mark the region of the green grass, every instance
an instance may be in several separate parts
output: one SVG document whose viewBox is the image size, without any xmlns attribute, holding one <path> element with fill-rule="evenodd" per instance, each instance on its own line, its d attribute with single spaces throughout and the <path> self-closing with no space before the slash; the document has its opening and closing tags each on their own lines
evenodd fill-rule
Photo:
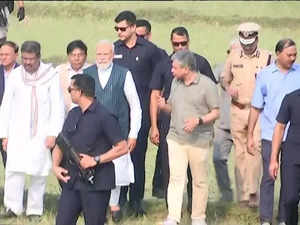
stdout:
<svg viewBox="0 0 300 225">
<path fill-rule="evenodd" d="M 88 61 L 92 63 L 95 57 L 95 46 L 99 39 L 116 39 L 116 34 L 113 29 L 115 16 L 122 10 L 129 9 L 136 12 L 137 16 L 149 19 L 152 24 L 153 42 L 165 49 L 170 53 L 171 49 L 169 38 L 171 29 L 177 26 L 183 25 L 189 30 L 191 39 L 191 49 L 207 58 L 213 67 L 216 63 L 224 62 L 225 54 L 230 40 L 236 36 L 236 28 L 240 22 L 249 21 L 255 21 L 262 25 L 262 29 L 260 33 L 260 46 L 272 52 L 277 41 L 282 38 L 289 37 L 300 43 L 300 32 L 298 28 L 300 23 L 300 2 L 239 2 L 211 1 L 201 2 L 193 1 L 159 2 L 155 1 L 151 2 L 33 2 L 25 1 L 27 20 L 20 23 L 16 20 L 15 15 L 11 16 L 8 38 L 15 41 L 20 45 L 26 40 L 39 40 L 42 46 L 42 58 L 46 61 L 58 64 L 66 61 L 66 44 L 75 39 L 82 39 L 88 45 Z M 258 213 L 247 209 L 241 209 L 235 203 L 229 204 L 218 203 L 219 193 L 217 189 L 211 154 L 209 166 L 209 199 L 207 212 L 209 225 L 248 225 L 258 224 Z M 154 167 L 156 148 L 150 144 L 148 149 L 146 161 L 146 181 L 145 204 L 148 214 L 144 218 L 138 219 L 131 217 L 122 221 L 119 225 L 156 225 L 166 217 L 167 211 L 163 200 L 157 200 L 151 196 L 151 185 Z M 55 177 L 49 176 L 45 200 L 45 213 L 39 225 L 53 225 L 55 220 L 57 199 L 60 192 Z M 0 218 L 0 224 L 23 225 L 38 224 L 29 222 L 24 216 L 17 219 L 2 221 Z M 234 185 L 233 164 L 233 153 L 229 162 L 231 179 Z M 190 225 L 188 214 L 184 212 L 181 225 Z M 4 174 L 2 166 L 0 172 L 0 189 L 3 188 Z M 3 211 L 3 195 L 0 194 L 0 211 Z M 277 206 L 278 198 L 278 190 L 276 190 L 275 206 Z M 84 224 L 81 217 L 79 225 Z M 276 208 L 274 215 L 278 212 Z"/>
<path fill-rule="evenodd" d="M 218 202 L 219 196 L 219 192 L 216 185 L 215 174 L 212 162 L 212 154 L 210 154 L 209 173 L 209 199 L 207 211 L 207 219 L 209 225 L 251 225 L 258 224 L 259 220 L 257 211 L 248 209 L 241 208 L 235 203 L 226 204 L 222 202 Z M 145 201 L 145 207 L 147 211 L 147 215 L 142 218 L 129 217 L 121 221 L 120 225 L 159 225 L 159 222 L 163 221 L 167 215 L 167 211 L 165 205 L 164 200 L 159 200 L 151 196 L 152 187 L 151 185 L 154 168 L 156 151 L 156 147 L 150 144 L 148 149 L 146 163 L 146 178 Z M 59 196 L 60 190 L 55 177 L 51 174 L 48 179 L 48 182 L 44 204 L 45 208 L 45 212 L 39 225 L 50 225 L 55 224 L 55 220 L 57 200 Z M 35 223 L 31 223 L 25 216 L 17 219 L 3 220 L 0 219 L 0 224 L 9 225 L 38 225 Z M 184 212 L 182 220 L 180 224 L 183 225 L 190 225 L 190 219 L 188 214 L 185 209 L 186 205 L 186 194 L 184 197 Z M 232 152 L 229 162 L 229 170 L 233 189 L 235 189 L 234 185 L 233 164 L 233 156 L 234 152 Z M 0 176 L 0 186 L 3 187 L 4 176 L 4 172 L 1 165 Z M 3 211 L 3 195 L 0 195 L 0 211 Z M 278 197 L 278 189 L 276 192 L 275 205 L 277 207 Z M 77 225 L 83 225 L 84 223 L 81 217 Z M 109 225 L 114 223 L 109 219 Z M 278 212 L 276 208 L 274 212 Z"/>
<path fill-rule="evenodd" d="M 165 49 L 170 53 L 171 49 L 169 38 L 170 32 L 175 26 L 183 25 L 187 27 L 190 32 L 191 40 L 191 49 L 205 56 L 213 64 L 224 61 L 229 43 L 236 35 L 236 28 L 240 22 L 253 21 L 260 23 L 262 27 L 260 38 L 260 46 L 274 52 L 274 47 L 277 41 L 284 37 L 290 37 L 300 44 L 300 30 L 296 29 L 300 21 L 300 16 L 298 12 L 300 8 L 300 3 L 296 2 L 227 2 L 220 1 L 206 2 L 120 2 L 25 2 L 26 6 L 27 22 L 19 23 L 13 15 L 8 38 L 17 41 L 20 45 L 26 39 L 32 39 L 39 40 L 43 46 L 42 55 L 49 61 L 61 62 L 64 58 L 66 45 L 71 41 L 79 38 L 85 41 L 89 48 L 88 61 L 94 62 L 95 46 L 99 39 L 116 39 L 116 35 L 113 29 L 114 24 L 113 20 L 119 11 L 129 9 L 135 11 L 138 17 L 148 18 L 153 24 L 153 42 Z"/>
</svg>

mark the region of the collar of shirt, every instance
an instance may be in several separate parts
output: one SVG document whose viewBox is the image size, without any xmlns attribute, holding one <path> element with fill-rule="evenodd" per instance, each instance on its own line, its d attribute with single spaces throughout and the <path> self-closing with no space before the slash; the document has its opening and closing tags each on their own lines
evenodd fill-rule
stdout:
<svg viewBox="0 0 300 225">
<path fill-rule="evenodd" d="M 83 113 L 82 111 L 82 114 L 86 114 L 88 112 L 95 112 L 97 107 L 97 99 L 95 98 L 94 97 L 93 101 L 89 106 Z M 80 110 L 81 112 L 81 109 Z"/>
<path fill-rule="evenodd" d="M 271 73 L 280 72 L 279 68 L 276 63 L 276 61 L 274 62 L 269 66 L 271 66 L 271 70 L 273 72 Z M 288 73 L 292 72 L 290 71 L 295 71 L 297 69 L 295 64 L 294 63 L 290 69 L 289 69 Z"/>
<path fill-rule="evenodd" d="M 145 39 L 137 36 L 137 38 L 136 43 L 134 47 L 137 45 L 144 45 L 146 41 Z M 124 41 L 119 40 L 115 42 L 115 46 L 122 46 L 128 48 Z"/>
<path fill-rule="evenodd" d="M 84 72 L 82 71 L 89 66 L 88 63 L 85 62 L 83 66 L 77 71 L 73 70 L 73 69 L 70 63 L 68 61 L 67 68 L 67 69 L 69 73 L 70 77 L 76 74 L 80 74 Z"/>
<path fill-rule="evenodd" d="M 102 87 L 102 88 L 106 88 L 105 87 L 109 79 L 112 69 L 113 63 L 112 63 L 106 68 L 100 68 L 97 64 L 98 75 L 99 81 Z"/>
<path fill-rule="evenodd" d="M 182 84 L 186 86 L 190 86 L 194 84 L 198 84 L 200 82 L 200 78 L 201 74 L 197 72 L 196 71 L 196 76 L 194 80 L 192 81 L 190 85 L 185 85 L 184 80 L 179 80 Z"/>
<path fill-rule="evenodd" d="M 87 113 L 91 112 L 95 112 L 97 108 L 98 103 L 95 97 L 94 100 L 88 108 L 83 112 L 82 111 L 80 107 L 76 105 L 76 107 L 75 107 L 71 110 L 69 115 L 68 115 L 70 122 L 70 126 L 71 124 L 72 130 L 75 126 L 75 129 L 81 117 L 86 115 Z"/>
<path fill-rule="evenodd" d="M 244 57 L 247 58 L 259 57 L 260 55 L 260 50 L 258 47 L 252 54 L 248 56 L 249 55 L 244 54 L 244 52 L 242 49 L 241 52 L 240 58 Z"/>
</svg>

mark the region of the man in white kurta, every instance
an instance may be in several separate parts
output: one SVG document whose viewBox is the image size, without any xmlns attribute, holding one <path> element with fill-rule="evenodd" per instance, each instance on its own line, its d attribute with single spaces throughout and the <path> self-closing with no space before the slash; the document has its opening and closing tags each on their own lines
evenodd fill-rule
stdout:
<svg viewBox="0 0 300 225">
<path fill-rule="evenodd" d="M 56 137 L 61 130 L 64 118 L 64 105 L 58 76 L 54 68 L 49 64 L 45 64 L 40 61 L 40 43 L 33 41 L 25 41 L 21 47 L 22 61 L 22 65 L 20 66 L 11 73 L 11 77 L 8 83 L 0 110 L 0 138 L 3 138 L 3 149 L 7 151 L 7 161 L 5 173 L 4 202 L 8 215 L 21 215 L 23 211 L 23 195 L 26 175 L 30 176 L 30 183 L 28 189 L 28 197 L 27 202 L 26 215 L 31 216 L 40 216 L 43 212 L 43 199 L 46 183 L 46 178 L 51 168 L 51 154 L 50 149 L 54 147 Z"/>
</svg>

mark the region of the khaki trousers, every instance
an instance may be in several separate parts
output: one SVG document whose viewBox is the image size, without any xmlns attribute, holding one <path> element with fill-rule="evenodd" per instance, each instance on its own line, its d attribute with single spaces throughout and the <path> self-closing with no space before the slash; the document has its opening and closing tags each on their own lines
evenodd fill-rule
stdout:
<svg viewBox="0 0 300 225">
<path fill-rule="evenodd" d="M 167 196 L 169 213 L 168 218 L 175 220 L 180 223 L 182 205 L 184 188 L 186 182 L 187 176 L 187 168 L 189 163 L 193 180 L 193 187 L 192 210 L 191 219 L 205 219 L 206 215 L 206 209 L 208 197 L 208 155 L 210 144 L 209 140 L 206 147 L 202 148 L 183 144 L 180 144 L 173 140 L 167 139 L 168 146 L 169 150 L 169 157 L 170 177 Z"/>
<path fill-rule="evenodd" d="M 237 195 L 237 201 L 248 201 L 250 194 L 259 194 L 259 186 L 261 178 L 262 170 L 261 147 L 261 136 L 259 124 L 259 120 L 257 123 L 254 132 L 255 153 L 254 157 L 247 152 L 247 139 L 248 119 L 250 108 L 241 109 L 232 104 L 231 109 L 231 132 L 235 148 L 235 176 Z"/>
</svg>

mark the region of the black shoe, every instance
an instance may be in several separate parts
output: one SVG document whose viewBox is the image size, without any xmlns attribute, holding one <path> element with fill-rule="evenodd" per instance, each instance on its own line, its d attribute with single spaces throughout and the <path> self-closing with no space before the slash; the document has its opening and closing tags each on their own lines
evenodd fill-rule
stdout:
<svg viewBox="0 0 300 225">
<path fill-rule="evenodd" d="M 152 192 L 152 196 L 157 198 L 160 199 L 164 199 L 165 197 L 165 191 L 162 189 L 153 189 Z"/>
<path fill-rule="evenodd" d="M 187 210 L 190 215 L 192 214 L 192 201 L 188 201 L 187 206 Z"/>
<path fill-rule="evenodd" d="M 133 208 L 135 216 L 136 217 L 141 217 L 145 215 L 146 213 L 142 206 L 142 205 L 141 201 L 137 201 L 139 202 L 135 202 L 133 205 Z"/>
<path fill-rule="evenodd" d="M 16 218 L 17 216 L 14 212 L 9 209 L 4 213 L 5 214 L 0 215 L 1 218 L 5 219 L 12 218 Z"/>
<path fill-rule="evenodd" d="M 112 219 L 112 221 L 116 223 L 121 221 L 123 214 L 122 216 L 122 211 L 120 210 L 116 210 L 118 211 L 111 211 Z"/>
<path fill-rule="evenodd" d="M 41 216 L 39 215 L 29 215 L 27 216 L 29 220 L 30 221 L 39 222 L 41 220 Z"/>
</svg>

